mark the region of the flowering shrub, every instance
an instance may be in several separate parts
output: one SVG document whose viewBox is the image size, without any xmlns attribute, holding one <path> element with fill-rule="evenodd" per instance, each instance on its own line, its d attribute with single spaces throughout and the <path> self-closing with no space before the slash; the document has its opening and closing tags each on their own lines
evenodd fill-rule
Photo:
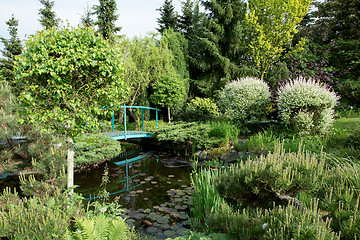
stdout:
<svg viewBox="0 0 360 240">
<path fill-rule="evenodd" d="M 280 86 L 278 94 L 277 103 L 279 111 L 279 116 L 282 121 L 296 129 L 302 134 L 324 133 L 328 131 L 334 120 L 333 116 L 334 114 L 334 108 L 339 98 L 338 96 L 325 85 L 314 80 L 306 80 L 303 78 L 298 78 L 298 79 L 290 81 Z"/>
<path fill-rule="evenodd" d="M 218 103 L 221 110 L 231 119 L 236 121 L 241 124 L 251 124 L 260 122 L 265 115 L 266 109 L 270 103 L 270 94 L 268 85 L 263 81 L 259 79 L 252 77 L 247 77 L 242 79 L 228 83 L 220 94 L 220 98 Z"/>
</svg>

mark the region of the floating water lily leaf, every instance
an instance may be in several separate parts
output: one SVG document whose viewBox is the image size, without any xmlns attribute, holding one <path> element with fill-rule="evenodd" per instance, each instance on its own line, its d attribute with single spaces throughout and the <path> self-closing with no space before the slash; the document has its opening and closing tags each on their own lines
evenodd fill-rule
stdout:
<svg viewBox="0 0 360 240">
<path fill-rule="evenodd" d="M 176 180 L 179 182 L 180 182 L 184 181 L 181 179 Z"/>
<path fill-rule="evenodd" d="M 133 223 L 134 225 L 135 221 L 136 220 L 129 218 L 124 221 L 127 221 L 125 222 L 129 224 Z"/>
<path fill-rule="evenodd" d="M 182 188 L 186 188 L 188 186 L 186 185 L 181 185 Z"/>
<path fill-rule="evenodd" d="M 140 179 L 133 179 L 133 182 L 140 182 Z"/>
<path fill-rule="evenodd" d="M 185 226 L 190 226 L 191 223 L 190 220 L 186 220 L 181 223 Z"/>
<path fill-rule="evenodd" d="M 172 225 L 170 228 L 170 229 L 175 231 L 179 229 L 180 227 L 177 225 Z"/>
<path fill-rule="evenodd" d="M 174 237 L 176 234 L 176 232 L 172 230 L 166 230 L 165 232 L 164 230 L 164 235 L 166 235 L 168 237 Z"/>
<path fill-rule="evenodd" d="M 146 209 L 142 212 L 147 213 L 151 213 L 151 210 L 147 208 L 148 209 Z"/>
<path fill-rule="evenodd" d="M 169 178 L 174 178 L 174 175 L 168 175 Z"/>
<path fill-rule="evenodd" d="M 148 229 L 147 227 L 147 232 L 151 234 L 155 233 L 159 231 L 159 228 L 157 227 L 149 227 Z"/>
<path fill-rule="evenodd" d="M 163 230 L 167 230 L 171 228 L 169 224 L 164 224 L 162 225 L 161 226 L 162 231 Z"/>
<path fill-rule="evenodd" d="M 145 217 L 145 214 L 141 213 L 137 213 L 134 217 L 135 219 L 139 220 Z"/>
<path fill-rule="evenodd" d="M 140 181 L 140 185 L 141 184 L 147 183 L 144 181 Z"/>
<path fill-rule="evenodd" d="M 139 173 L 139 176 L 145 176 L 147 174 L 143 173 Z"/>
<path fill-rule="evenodd" d="M 143 190 L 138 190 L 135 192 L 139 193 L 143 193 Z"/>
<path fill-rule="evenodd" d="M 143 198 L 144 202 L 145 201 L 149 200 L 149 198 Z"/>
<path fill-rule="evenodd" d="M 169 223 L 169 219 L 165 218 L 166 217 L 162 217 L 158 219 L 157 218 L 157 222 L 162 223 L 160 224 L 164 224 Z"/>
<path fill-rule="evenodd" d="M 167 182 L 168 184 L 172 184 L 172 182 Z"/>
<path fill-rule="evenodd" d="M 189 230 L 185 228 L 179 228 L 176 232 L 177 234 L 181 236 L 190 234 L 190 230 Z"/>
<path fill-rule="evenodd" d="M 151 181 L 151 184 L 157 184 L 157 182 L 155 181 Z"/>
<path fill-rule="evenodd" d="M 184 200 L 181 198 L 175 198 L 174 200 L 177 202 L 182 202 Z"/>
<path fill-rule="evenodd" d="M 133 170 L 132 173 L 136 173 L 140 171 L 138 170 Z"/>
</svg>

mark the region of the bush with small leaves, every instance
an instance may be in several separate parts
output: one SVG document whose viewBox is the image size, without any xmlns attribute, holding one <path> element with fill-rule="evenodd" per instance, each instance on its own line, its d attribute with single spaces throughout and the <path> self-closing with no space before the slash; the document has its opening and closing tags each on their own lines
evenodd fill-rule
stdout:
<svg viewBox="0 0 360 240">
<path fill-rule="evenodd" d="M 315 80 L 310 79 L 306 81 L 303 77 L 298 79 L 292 80 L 279 87 L 277 102 L 280 119 L 288 125 L 297 130 L 300 134 L 305 135 L 328 132 L 334 120 L 334 108 L 339 98 L 336 93 L 332 91 L 325 85 Z"/>
<path fill-rule="evenodd" d="M 220 98 L 218 102 L 220 108 L 230 119 L 234 120 L 240 124 L 244 125 L 259 123 L 265 116 L 266 110 L 270 103 L 270 93 L 268 85 L 263 81 L 259 79 L 252 77 L 247 77 L 239 80 L 228 83 L 224 88 L 220 95 Z"/>
<path fill-rule="evenodd" d="M 185 119 L 186 117 L 186 121 L 204 121 L 209 120 L 216 119 L 220 117 L 220 112 L 218 107 L 216 103 L 212 100 L 208 98 L 202 98 L 196 97 L 190 101 L 187 105 L 184 117 Z"/>
</svg>

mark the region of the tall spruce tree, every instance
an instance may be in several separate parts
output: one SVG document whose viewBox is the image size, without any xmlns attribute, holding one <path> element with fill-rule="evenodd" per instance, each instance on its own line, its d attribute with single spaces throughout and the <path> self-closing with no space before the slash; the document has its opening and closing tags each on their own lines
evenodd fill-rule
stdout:
<svg viewBox="0 0 360 240">
<path fill-rule="evenodd" d="M 43 26 L 45 30 L 47 30 L 55 26 L 57 28 L 60 21 L 60 19 L 58 18 L 56 18 L 56 14 L 55 13 L 52 9 L 54 5 L 54 1 L 46 0 L 39 0 L 42 5 L 43 3 L 44 8 L 39 9 L 39 13 L 40 17 L 39 21 L 42 26 Z"/>
<path fill-rule="evenodd" d="M 186 0 L 186 2 L 181 2 L 182 8 L 181 10 L 183 15 L 179 16 L 179 28 L 180 32 L 184 33 L 185 37 L 188 39 L 189 39 L 191 30 L 193 26 L 193 21 L 194 15 L 193 11 L 194 7 L 194 1 L 190 0 Z"/>
<path fill-rule="evenodd" d="M 156 10 L 160 11 L 160 18 L 156 19 L 159 24 L 159 28 L 156 29 L 162 34 L 165 29 L 171 28 L 175 30 L 177 30 L 178 26 L 178 23 L 177 14 L 174 6 L 172 0 L 165 0 L 163 6 Z"/>
<path fill-rule="evenodd" d="M 192 66 L 196 68 L 191 70 L 196 73 L 196 82 L 197 88 L 203 95 L 215 98 L 218 92 L 229 80 L 251 74 L 251 70 L 246 66 L 247 46 L 247 39 L 245 35 L 245 26 L 244 28 L 245 15 L 247 7 L 245 2 L 241 0 L 203 0 L 201 3 L 206 11 L 206 17 L 203 23 L 203 27 L 197 30 L 196 43 L 194 44 L 198 47 L 195 52 L 190 54 Z"/>
<path fill-rule="evenodd" d="M 89 27 L 93 26 L 94 22 L 92 18 L 91 17 L 92 13 L 90 8 L 89 7 L 88 5 L 87 7 L 84 11 L 83 15 L 82 15 L 80 20 L 80 24 L 85 27 Z"/>
<path fill-rule="evenodd" d="M 8 26 L 8 30 L 10 37 L 11 38 L 7 39 L 2 37 L 0 39 L 1 41 L 4 45 L 4 49 L 1 51 L 4 57 L 0 59 L 0 69 L 2 77 L 6 80 L 11 84 L 12 84 L 15 77 L 14 66 L 15 68 L 15 58 L 16 56 L 21 54 L 23 49 L 22 45 L 17 33 L 18 29 L 18 21 L 12 14 L 12 18 L 9 19 L 6 23 Z"/>
<path fill-rule="evenodd" d="M 116 0 L 99 0 L 99 5 L 96 5 L 93 7 L 95 11 L 94 13 L 97 17 L 95 24 L 98 28 L 98 33 L 99 33 L 107 40 L 111 40 L 114 35 L 121 30 L 121 27 L 117 27 L 116 24 L 118 17 L 115 13 L 117 10 Z"/>
</svg>

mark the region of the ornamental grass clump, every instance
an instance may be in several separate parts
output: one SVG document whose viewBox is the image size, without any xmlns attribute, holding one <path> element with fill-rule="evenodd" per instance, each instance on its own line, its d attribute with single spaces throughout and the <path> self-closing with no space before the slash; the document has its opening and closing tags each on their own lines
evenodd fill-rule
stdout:
<svg viewBox="0 0 360 240">
<path fill-rule="evenodd" d="M 220 94 L 220 98 L 218 102 L 220 109 L 231 119 L 242 125 L 246 125 L 259 123 L 265 116 L 266 110 L 270 103 L 270 93 L 268 85 L 263 81 L 254 77 L 247 77 L 228 83 Z"/>
<path fill-rule="evenodd" d="M 306 135 L 318 133 L 324 133 L 328 132 L 334 120 L 334 108 L 339 98 L 336 93 L 330 90 L 326 85 L 311 79 L 307 80 L 303 78 L 297 78 L 299 79 L 292 80 L 279 87 L 278 94 L 277 103 L 280 119 L 288 125 L 297 130 L 302 135 Z"/>
</svg>

